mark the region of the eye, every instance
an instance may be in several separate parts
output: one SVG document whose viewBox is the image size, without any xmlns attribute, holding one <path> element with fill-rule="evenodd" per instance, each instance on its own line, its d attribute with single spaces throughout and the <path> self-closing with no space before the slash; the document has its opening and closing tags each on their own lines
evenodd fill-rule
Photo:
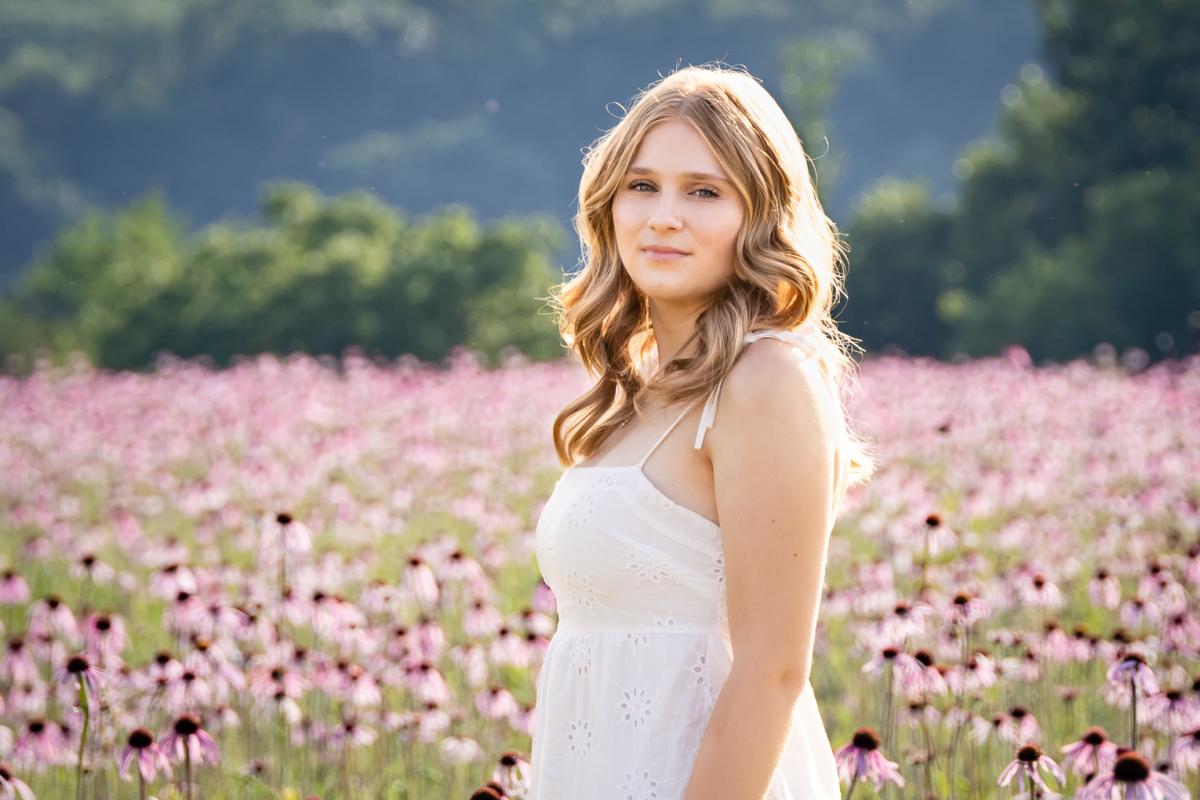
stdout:
<svg viewBox="0 0 1200 800">
<path fill-rule="evenodd" d="M 631 182 L 628 186 L 629 190 L 638 191 L 638 187 L 643 186 L 647 186 L 653 188 L 653 185 L 645 181 L 639 180 Z M 704 196 L 707 199 L 712 199 L 720 196 L 716 191 L 705 187 L 703 187 L 696 190 L 698 192 L 706 192 L 709 194 Z"/>
</svg>

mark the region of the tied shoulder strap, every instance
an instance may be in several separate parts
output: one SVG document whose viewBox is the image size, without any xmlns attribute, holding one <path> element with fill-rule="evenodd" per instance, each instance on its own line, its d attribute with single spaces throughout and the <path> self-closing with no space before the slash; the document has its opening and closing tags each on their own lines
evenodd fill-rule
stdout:
<svg viewBox="0 0 1200 800">
<path fill-rule="evenodd" d="M 743 340 L 743 346 L 764 337 L 771 337 L 786 341 L 797 347 L 809 357 L 817 356 L 823 338 L 816 326 L 810 322 L 806 322 L 794 329 L 767 329 L 748 332 Z M 693 449 L 700 449 L 707 430 L 713 426 L 720 390 L 724 380 L 724 376 L 707 398 L 700 419 Z"/>
</svg>

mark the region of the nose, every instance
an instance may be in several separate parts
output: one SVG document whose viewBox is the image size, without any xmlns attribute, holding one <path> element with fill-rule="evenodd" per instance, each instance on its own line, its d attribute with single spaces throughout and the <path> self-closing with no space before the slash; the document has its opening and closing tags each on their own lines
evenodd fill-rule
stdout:
<svg viewBox="0 0 1200 800">
<path fill-rule="evenodd" d="M 653 230 L 666 230 L 679 228 L 681 224 L 679 217 L 675 210 L 675 199 L 673 193 L 665 191 L 660 194 L 660 200 L 655 206 L 648 223 Z"/>
</svg>

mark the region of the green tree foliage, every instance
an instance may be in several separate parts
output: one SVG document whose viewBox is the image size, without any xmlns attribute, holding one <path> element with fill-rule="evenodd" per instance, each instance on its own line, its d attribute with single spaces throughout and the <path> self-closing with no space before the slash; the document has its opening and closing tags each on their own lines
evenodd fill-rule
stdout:
<svg viewBox="0 0 1200 800">
<path fill-rule="evenodd" d="M 92 213 L 65 231 L 35 264 L 0 310 L 0 348 L 27 365 L 34 349 L 46 346 L 57 357 L 79 349 L 95 364 L 116 368 L 146 367 L 161 350 L 183 357 L 206 355 L 220 365 L 241 354 L 302 352 L 339 355 L 352 346 L 372 356 L 414 355 L 430 361 L 443 357 L 456 345 L 464 345 L 493 362 L 509 345 L 536 359 L 561 354 L 556 330 L 541 311 L 550 286 L 562 277 L 548 255 L 561 247 L 564 233 L 557 222 L 541 218 L 501 220 L 484 230 L 461 205 L 414 221 L 362 191 L 327 200 L 306 184 L 281 182 L 267 186 L 262 203 L 263 225 L 223 220 L 189 239 L 158 193 L 150 195 L 118 214 Z"/>
<path fill-rule="evenodd" d="M 1100 341 L 1146 349 L 1152 356 L 1195 352 L 1200 318 L 1200 115 L 1200 5 L 1176 0 L 1131 4 L 1114 0 L 1036 0 L 1053 81 L 1031 64 L 1003 94 L 1004 108 L 997 134 L 965 151 L 955 167 L 963 182 L 956 207 L 938 212 L 914 190 L 882 189 L 884 196 L 911 195 L 911 202 L 866 202 L 848 230 L 854 250 L 848 288 L 855 320 L 889 320 L 888 307 L 904 297 L 906 330 L 862 324 L 861 335 L 867 347 L 893 342 L 913 352 L 986 354 L 1010 342 L 1025 342 L 1035 357 L 1061 360 L 1084 354 Z M 909 274 L 914 263 L 929 271 L 912 294 L 890 294 L 875 284 Z M 934 317 L 946 326 L 944 337 L 928 338 L 938 328 L 921 322 Z"/>
</svg>

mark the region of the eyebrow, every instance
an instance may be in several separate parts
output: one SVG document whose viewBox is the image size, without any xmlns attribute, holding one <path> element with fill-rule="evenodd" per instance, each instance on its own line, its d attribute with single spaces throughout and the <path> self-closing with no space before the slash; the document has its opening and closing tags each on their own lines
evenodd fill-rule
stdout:
<svg viewBox="0 0 1200 800">
<path fill-rule="evenodd" d="M 722 177 L 714 174 L 702 172 L 687 172 L 683 174 L 683 177 L 692 179 L 712 181 L 716 182 L 729 183 L 728 179 Z M 636 174 L 655 174 L 654 170 L 647 167 L 637 166 L 631 166 L 628 172 Z"/>
</svg>

